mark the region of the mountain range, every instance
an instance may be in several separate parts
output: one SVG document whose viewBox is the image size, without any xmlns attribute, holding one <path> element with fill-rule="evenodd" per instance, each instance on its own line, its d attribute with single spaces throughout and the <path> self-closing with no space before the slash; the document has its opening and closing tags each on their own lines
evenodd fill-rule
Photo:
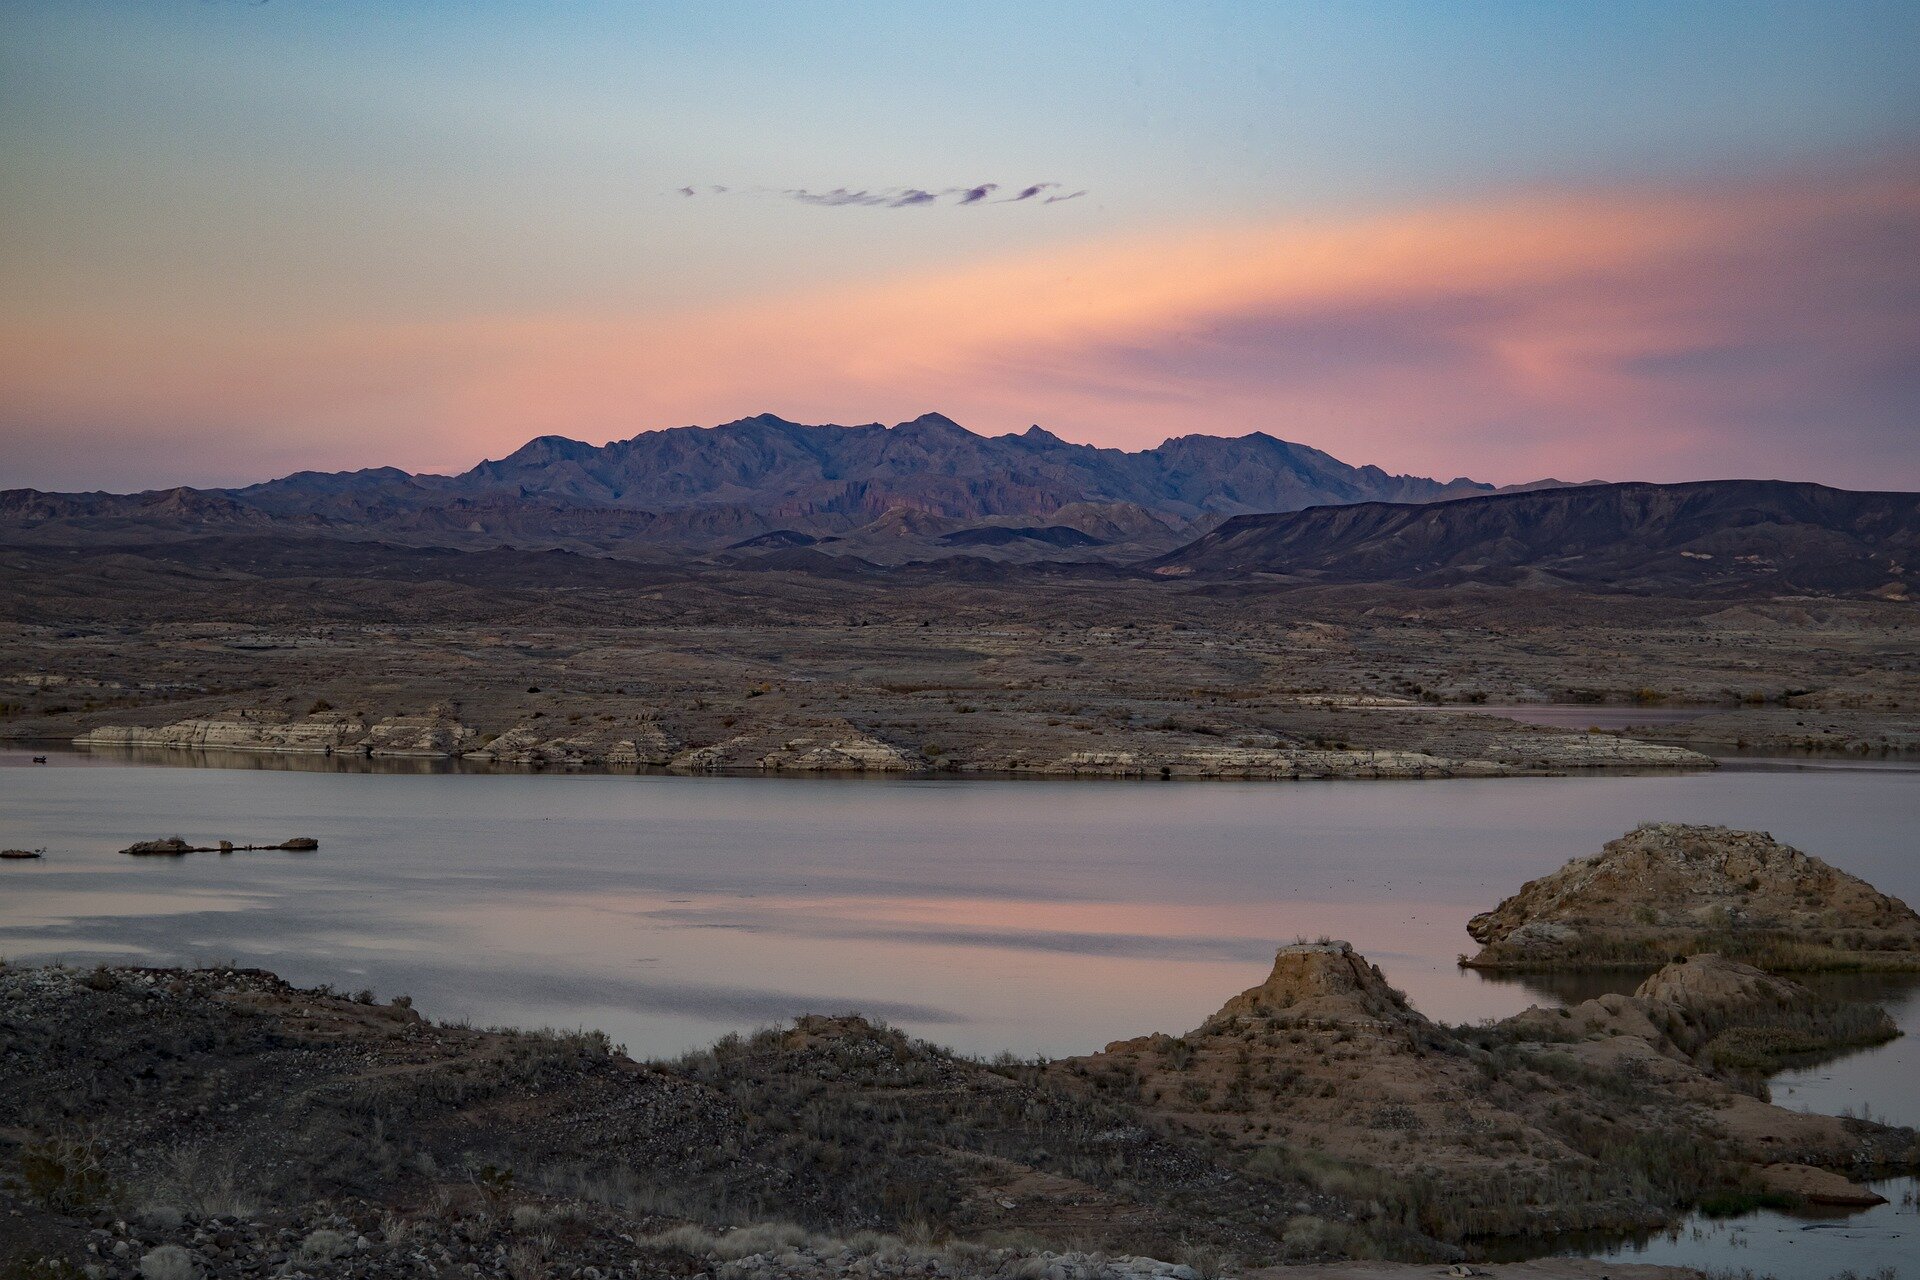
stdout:
<svg viewBox="0 0 1920 1280">
<path fill-rule="evenodd" d="M 393 574 L 461 581 L 522 564 L 522 553 L 551 552 L 531 579 L 610 585 L 635 569 L 785 572 L 853 579 L 904 571 L 962 581 L 1061 572 L 1269 584 L 1388 583 L 1415 586 L 1510 586 L 1693 595 L 1873 595 L 1901 601 L 1920 588 L 1920 494 L 1854 492 L 1785 481 L 1728 480 L 1669 485 L 1542 482 L 1500 491 L 1480 482 L 1395 475 L 1263 434 L 1234 438 L 1187 435 L 1137 453 L 1068 443 L 1042 430 L 984 438 L 935 413 L 893 426 L 804 426 L 766 414 L 713 428 L 677 427 L 598 447 L 551 435 L 453 477 L 389 469 L 297 474 L 240 489 L 171 489 L 137 494 L 0 492 L 0 541 L 18 547 L 136 549 L 209 568 L 268 574 Z"/>
<path fill-rule="evenodd" d="M 946 538 L 1001 557 L 1107 547 L 1168 549 L 1225 516 L 1370 500 L 1419 502 L 1493 491 L 1493 486 L 1465 479 L 1442 481 L 1346 464 L 1321 451 L 1260 433 L 1236 438 L 1188 435 L 1136 452 L 1068 443 L 1036 426 L 1020 434 L 983 437 L 936 413 L 891 426 L 806 426 L 764 414 L 711 428 L 676 427 L 598 446 L 558 436 L 539 436 L 512 454 L 453 476 L 410 473 L 390 467 L 336 473 L 304 472 L 243 488 L 65 496 L 18 489 L 0 496 L 0 519 L 41 522 L 49 536 L 173 522 L 232 530 L 276 527 L 433 545 L 541 545 L 614 552 L 660 547 L 682 552 L 722 550 L 773 534 L 790 545 L 838 539 L 841 550 L 889 558 L 938 550 Z M 970 531 L 978 527 L 1056 530 L 1039 536 Z"/>
</svg>

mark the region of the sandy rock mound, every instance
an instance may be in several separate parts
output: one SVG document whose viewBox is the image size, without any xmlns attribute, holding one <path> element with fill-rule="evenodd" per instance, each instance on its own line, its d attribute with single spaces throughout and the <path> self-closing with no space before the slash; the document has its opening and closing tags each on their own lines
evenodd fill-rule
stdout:
<svg viewBox="0 0 1920 1280">
<path fill-rule="evenodd" d="M 1304 1022 L 1407 1021 L 1415 1018 L 1403 994 L 1388 985 L 1379 967 L 1371 964 L 1343 940 L 1295 944 L 1279 950 L 1267 981 L 1230 999 L 1211 1021 L 1244 1017 Z"/>
<path fill-rule="evenodd" d="M 1754 967 L 1711 953 L 1702 953 L 1672 962 L 1642 982 L 1633 994 L 1636 999 L 1668 1003 L 1683 1008 L 1702 1011 L 1715 1007 L 1743 1006 L 1751 1008 L 1783 1007 L 1809 999 L 1808 990 L 1796 983 L 1770 975 Z"/>
<path fill-rule="evenodd" d="M 1528 1111 L 1528 1099 L 1569 1101 L 1568 1113 L 1593 1124 L 1613 1123 L 1521 1062 L 1496 1079 L 1469 1045 L 1412 1010 L 1365 958 L 1342 941 L 1281 948 L 1267 981 L 1236 996 L 1196 1030 L 1180 1037 L 1153 1035 L 1110 1044 L 1101 1054 L 1056 1065 L 1105 1089 L 1130 1091 L 1170 1122 L 1255 1151 L 1255 1167 L 1337 1179 L 1349 1192 L 1391 1199 L 1407 1194 L 1422 1204 L 1421 1227 L 1440 1236 L 1656 1223 L 1662 1214 L 1612 1178 L 1572 1141 Z M 1547 1191 L 1569 1177 L 1587 1188 L 1577 1203 L 1557 1202 Z"/>
<path fill-rule="evenodd" d="M 1568 1010 L 1536 1009 L 1500 1024 L 1471 1028 L 1440 1027 L 1421 1015 L 1345 942 L 1323 942 L 1282 948 L 1266 981 L 1233 998 L 1194 1032 L 1117 1041 L 1098 1054 L 1053 1064 L 1050 1070 L 1101 1091 L 1133 1097 L 1167 1122 L 1251 1153 L 1249 1167 L 1336 1182 L 1350 1194 L 1416 1204 L 1420 1229 L 1443 1238 L 1653 1224 L 1666 1220 L 1692 1197 L 1743 1185 L 1756 1164 L 1788 1161 L 1840 1169 L 1900 1158 L 1915 1135 L 1858 1121 L 1788 1111 L 1765 1102 L 1744 1067 L 1723 1071 L 1717 1057 L 1728 1036 L 1789 1036 L 1810 1044 L 1853 1028 L 1849 1016 L 1795 984 L 1713 955 L 1678 962 L 1630 995 L 1612 994 Z"/>
<path fill-rule="evenodd" d="M 1652 965 L 1674 955 L 1713 950 L 1772 970 L 1920 967 L 1920 914 L 1863 881 L 1762 833 L 1683 824 L 1647 824 L 1608 844 L 1599 855 L 1575 860 L 1469 921 L 1468 932 L 1484 949 L 1466 964 L 1490 969 Z"/>
<path fill-rule="evenodd" d="M 1795 1197 L 1813 1205 L 1853 1208 L 1863 1208 L 1887 1203 L 1886 1198 L 1873 1191 L 1831 1171 L 1801 1164 L 1777 1163 L 1764 1166 L 1759 1171 L 1759 1179 L 1766 1189 Z"/>
</svg>

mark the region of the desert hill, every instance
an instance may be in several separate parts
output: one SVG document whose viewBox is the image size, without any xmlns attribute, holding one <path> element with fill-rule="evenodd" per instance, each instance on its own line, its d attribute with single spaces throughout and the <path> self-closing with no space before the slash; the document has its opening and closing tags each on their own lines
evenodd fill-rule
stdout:
<svg viewBox="0 0 1920 1280">
<path fill-rule="evenodd" d="M 1372 502 L 1275 514 L 1235 516 L 1195 541 L 1152 562 L 1149 569 L 1164 576 L 1281 575 L 1310 582 L 1394 582 L 1420 586 L 1484 585 L 1594 588 L 1669 595 L 1874 594 L 1897 599 L 1911 594 L 1920 565 L 1920 493 L 1856 492 L 1783 481 L 1726 480 L 1673 484 L 1607 484 L 1473 497 L 1421 505 Z"/>
</svg>

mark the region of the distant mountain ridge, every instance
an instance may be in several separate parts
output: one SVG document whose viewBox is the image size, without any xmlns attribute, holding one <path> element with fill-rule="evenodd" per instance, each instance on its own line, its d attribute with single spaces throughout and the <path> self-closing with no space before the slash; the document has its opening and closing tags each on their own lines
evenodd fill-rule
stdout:
<svg viewBox="0 0 1920 1280">
<path fill-rule="evenodd" d="M 875 538 L 949 540 L 961 526 L 1007 520 L 1022 528 L 1071 528 L 1092 542 L 1168 549 L 1194 521 L 1355 501 L 1419 502 L 1493 491 L 1493 486 L 1465 479 L 1442 481 L 1347 464 L 1317 449 L 1258 433 L 1242 437 L 1180 436 L 1141 452 L 1071 444 L 1039 428 L 995 437 L 977 435 L 939 413 L 895 425 L 815 426 L 763 414 L 714 427 L 677 427 L 597 446 L 560 436 L 540 436 L 504 458 L 486 461 L 457 476 L 413 474 L 389 466 L 349 472 L 301 472 L 260 484 L 224 490 L 173 490 L 139 495 L 0 493 L 0 520 L 92 524 L 142 521 L 238 525 L 266 523 L 341 536 L 382 536 L 413 543 L 558 545 L 610 551 L 646 545 L 711 551 L 784 530 L 820 537 L 875 527 Z M 989 533 L 958 540 L 1002 547 L 1020 540 Z M 1076 541 L 1062 533 L 1028 543 Z"/>
<path fill-rule="evenodd" d="M 714 427 L 681 427 L 649 432 L 598 447 L 560 436 L 540 436 L 501 460 L 483 462 L 457 477 L 415 476 L 389 468 L 351 473 L 303 473 L 227 493 L 264 509 L 347 494 L 405 502 L 423 493 L 473 495 L 505 493 L 564 505 L 667 512 L 701 506 L 745 506 L 779 515 L 874 517 L 897 505 L 958 518 L 1045 514 L 1073 502 L 1125 502 L 1182 518 L 1365 500 L 1414 501 L 1492 491 L 1493 487 L 1462 478 L 1446 482 L 1348 465 L 1319 450 L 1259 433 L 1241 437 L 1181 436 L 1137 453 L 1068 443 L 1036 426 L 1021 434 L 983 437 L 936 413 L 892 426 L 810 426 L 763 414 Z"/>
<path fill-rule="evenodd" d="M 377 525 L 320 518 L 284 519 L 225 494 L 176 489 L 135 495 L 0 493 L 0 544 L 31 564 L 57 567 L 90 555 L 129 581 L 180 574 L 239 582 L 293 577 L 313 584 L 389 578 L 478 589 L 602 591 L 696 580 L 709 573 L 784 574 L 882 585 L 890 581 L 1020 584 L 1154 578 L 1209 594 L 1348 584 L 1414 588 L 1513 588 L 1628 593 L 1697 599 L 1872 598 L 1909 604 L 1920 598 L 1920 494 L 1857 492 L 1784 481 L 1728 480 L 1669 484 L 1592 484 L 1409 503 L 1369 502 L 1231 517 L 1196 537 L 1130 503 L 1070 503 L 1045 520 L 1008 516 L 969 520 L 901 507 L 847 533 L 815 533 L 782 526 L 721 541 L 738 522 L 723 507 L 695 507 L 664 513 L 570 506 L 494 492 L 399 512 Z"/>
<path fill-rule="evenodd" d="M 1851 491 L 1787 481 L 1726 480 L 1670 484 L 1607 484 L 1478 496 L 1419 505 L 1364 503 L 1231 518 L 1207 534 L 1143 566 L 1159 576 L 1233 578 L 1266 575 L 1298 582 L 1574 587 L 1665 594 L 1872 594 L 1899 601 L 1920 590 L 1920 493 Z"/>
</svg>

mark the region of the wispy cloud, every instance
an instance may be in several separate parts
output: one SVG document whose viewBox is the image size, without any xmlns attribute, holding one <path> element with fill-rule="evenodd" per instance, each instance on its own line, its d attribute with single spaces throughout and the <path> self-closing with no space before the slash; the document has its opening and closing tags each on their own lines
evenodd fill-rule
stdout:
<svg viewBox="0 0 1920 1280">
<path fill-rule="evenodd" d="M 791 189 L 785 193 L 794 199 L 805 203 L 833 207 L 856 205 L 873 206 L 891 204 L 896 197 L 890 193 L 837 188 L 830 191 L 818 192 L 802 189 Z"/>
<path fill-rule="evenodd" d="M 1032 200 L 1062 185 L 1054 180 L 1025 185 L 1014 195 L 997 200 L 992 198 L 1002 187 L 1001 183 L 987 182 L 968 186 L 863 188 L 838 187 L 831 189 L 749 187 L 732 189 L 722 185 L 699 187 L 688 185 L 677 188 L 672 193 L 687 198 L 705 194 L 772 195 L 819 207 L 909 208 L 944 203 L 954 206 L 1019 203 Z M 1068 195 L 1048 196 L 1042 203 L 1051 204 L 1087 194 L 1082 190 Z"/>
</svg>

